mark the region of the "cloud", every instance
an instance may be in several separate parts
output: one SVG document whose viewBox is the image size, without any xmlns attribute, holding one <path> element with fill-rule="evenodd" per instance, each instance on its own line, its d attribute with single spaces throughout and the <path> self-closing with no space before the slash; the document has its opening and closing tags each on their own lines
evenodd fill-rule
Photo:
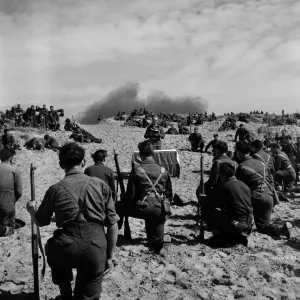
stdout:
<svg viewBox="0 0 300 300">
<path fill-rule="evenodd" d="M 228 1 L 222 0 L 154 1 L 146 0 L 85 0 L 53 0 L 49 1 L 29 0 L 2 0 L 0 4 L 0 80 L 1 84 L 0 97 L 1 105 L 18 102 L 24 103 L 49 101 L 60 105 L 65 103 L 67 111 L 73 114 L 84 101 L 87 106 L 99 99 L 104 98 L 109 92 L 129 81 L 139 82 L 141 87 L 140 96 L 146 98 L 153 90 L 161 90 L 173 98 L 184 96 L 196 97 L 201 96 L 209 100 L 209 110 L 217 112 L 251 110 L 255 107 L 279 112 L 285 97 L 289 98 L 287 111 L 296 109 L 300 94 L 300 89 L 295 80 L 300 74 L 300 38 L 299 34 L 300 12 L 300 3 L 296 0 L 245 0 Z"/>
</svg>

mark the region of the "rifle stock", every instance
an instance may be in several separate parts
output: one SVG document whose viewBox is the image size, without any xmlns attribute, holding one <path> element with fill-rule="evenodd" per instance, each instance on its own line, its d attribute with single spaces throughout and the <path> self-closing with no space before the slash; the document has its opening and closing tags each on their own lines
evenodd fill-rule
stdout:
<svg viewBox="0 0 300 300">
<path fill-rule="evenodd" d="M 34 296 L 35 300 L 40 300 L 39 287 L 39 283 L 38 262 L 38 228 L 37 228 L 32 219 L 31 223 L 32 231 L 32 240 L 31 238 L 32 246 L 32 254 L 33 266 L 34 286 Z M 34 206 L 35 204 L 35 188 L 34 171 L 36 168 L 31 164 L 30 172 L 31 192 L 31 205 Z"/>
<path fill-rule="evenodd" d="M 114 149 L 114 157 L 116 169 L 118 177 L 118 181 L 120 186 L 121 196 L 121 200 L 122 202 L 125 195 L 125 188 L 122 174 L 121 173 L 118 159 L 118 155 Z M 124 226 L 124 238 L 127 240 L 131 240 L 131 232 L 129 222 L 129 217 L 125 215 Z"/>
</svg>

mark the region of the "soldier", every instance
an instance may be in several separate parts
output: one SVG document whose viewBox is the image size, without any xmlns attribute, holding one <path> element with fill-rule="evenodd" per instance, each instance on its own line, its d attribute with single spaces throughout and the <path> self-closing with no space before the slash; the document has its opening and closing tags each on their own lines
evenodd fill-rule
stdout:
<svg viewBox="0 0 300 300">
<path fill-rule="evenodd" d="M 161 150 L 162 148 L 162 144 L 161 139 L 163 139 L 165 138 L 165 134 L 163 129 L 162 127 L 158 125 L 158 117 L 153 115 L 152 122 L 147 128 L 144 137 L 146 139 L 150 139 L 148 140 L 152 143 L 154 150 Z"/>
<path fill-rule="evenodd" d="M 270 147 L 272 155 L 274 156 L 274 167 L 275 171 L 274 178 L 275 183 L 277 186 L 283 182 L 284 187 L 284 191 L 289 192 L 293 187 L 294 182 L 296 178 L 296 174 L 294 169 L 289 159 L 285 153 L 281 151 L 280 152 L 280 147 L 278 143 L 272 143 Z"/>
<path fill-rule="evenodd" d="M 24 110 L 22 109 L 20 104 L 19 103 L 15 109 L 15 112 L 19 114 L 23 114 L 24 112 Z"/>
<path fill-rule="evenodd" d="M 65 121 L 65 123 L 64 127 L 65 131 L 74 131 L 75 129 L 75 128 L 74 124 L 72 124 L 70 119 L 68 117 Z"/>
<path fill-rule="evenodd" d="M 203 152 L 204 144 L 205 143 L 203 138 L 201 134 L 201 133 L 198 132 L 198 127 L 195 127 L 194 129 L 194 133 L 191 133 L 189 137 L 189 140 L 191 144 L 191 150 L 194 152 Z"/>
<path fill-rule="evenodd" d="M 237 136 L 239 139 L 239 141 L 243 141 L 247 139 L 249 137 L 249 133 L 247 129 L 245 128 L 243 124 L 240 124 L 240 125 L 236 132 L 234 141 L 236 142 L 237 140 Z"/>
<path fill-rule="evenodd" d="M 218 136 L 219 138 L 218 134 L 215 134 L 213 135 L 214 139 L 209 142 L 205 148 L 204 152 L 208 152 L 206 151 L 212 146 L 213 149 L 214 147 L 214 145 L 219 141 Z"/>
<path fill-rule="evenodd" d="M 292 225 L 289 223 L 281 227 L 270 222 L 274 204 L 273 199 L 273 193 L 266 181 L 271 182 L 268 173 L 266 171 L 265 164 L 258 160 L 254 159 L 250 156 L 250 146 L 248 143 L 240 141 L 236 143 L 236 149 L 238 158 L 241 162 L 236 172 L 236 178 L 244 182 L 251 190 L 251 200 L 255 222 L 258 232 L 275 237 L 280 237 L 280 235 L 286 235 L 289 239 L 291 232 L 288 228 Z"/>
<path fill-rule="evenodd" d="M 144 219 L 145 224 L 149 248 L 159 254 L 163 248 L 166 250 L 164 246 L 164 229 L 166 218 L 166 213 L 160 196 L 164 195 L 167 201 L 172 202 L 172 186 L 170 177 L 167 171 L 162 167 L 155 163 L 153 156 L 153 144 L 147 140 L 138 145 L 142 162 L 140 165 L 134 166 L 131 172 L 127 187 L 125 198 L 125 201 L 117 202 L 117 211 L 120 211 L 119 215 L 128 215 L 132 217 Z"/>
<path fill-rule="evenodd" d="M 48 109 L 47 109 L 45 104 L 44 104 L 42 109 L 40 110 L 40 114 L 43 115 L 47 115 L 48 113 Z"/>
<path fill-rule="evenodd" d="M 2 135 L 2 142 L 4 147 L 8 149 L 16 149 L 17 147 L 17 146 L 14 136 L 12 134 L 8 133 L 8 129 L 4 129 L 4 135 Z"/>
<path fill-rule="evenodd" d="M 1 237 L 10 235 L 14 233 L 15 225 L 15 203 L 21 198 L 22 194 L 22 181 L 20 172 L 17 168 L 13 166 L 13 162 L 15 151 L 11 149 L 5 149 L 0 151 L 0 157 L 1 161 L 0 168 L 0 235 Z"/>
<path fill-rule="evenodd" d="M 50 106 L 50 112 L 48 114 L 48 126 L 50 130 L 55 131 L 60 129 L 59 116 L 57 112 L 58 111 L 55 111 L 53 106 Z"/>
<path fill-rule="evenodd" d="M 209 178 L 205 183 L 205 190 L 207 194 L 210 194 L 213 189 L 221 182 L 219 175 L 219 168 L 221 163 L 226 162 L 230 164 L 236 169 L 238 165 L 237 163 L 233 161 L 227 156 L 228 146 L 226 142 L 222 141 L 218 141 L 215 145 L 214 150 L 214 161 L 211 170 Z M 199 188 L 200 190 L 200 185 Z"/>
<path fill-rule="evenodd" d="M 251 149 L 252 157 L 260 161 L 264 164 L 266 169 L 268 173 L 268 182 L 272 185 L 270 186 L 274 186 L 273 174 L 275 173 L 273 161 L 273 159 L 270 154 L 269 154 L 263 150 L 263 144 L 260 140 L 256 140 L 252 142 L 250 149 Z"/>
<path fill-rule="evenodd" d="M 84 174 L 85 174 L 92 177 L 96 177 L 101 179 L 108 184 L 112 192 L 112 196 L 115 202 L 116 198 L 115 195 L 114 173 L 112 169 L 109 168 L 104 165 L 105 159 L 107 156 L 107 151 L 102 149 L 95 151 L 95 153 L 91 155 L 93 159 L 95 164 L 92 166 L 86 168 L 84 172 Z"/>
<path fill-rule="evenodd" d="M 285 137 L 285 141 L 283 147 L 282 145 L 282 150 L 288 157 L 294 169 L 296 168 L 296 161 L 297 151 L 292 142 L 292 137 L 290 135 L 286 135 Z"/>
<path fill-rule="evenodd" d="M 19 127 L 25 127 L 27 124 L 22 115 L 19 115 L 16 120 L 16 126 Z"/>
<path fill-rule="evenodd" d="M 54 137 L 50 136 L 47 133 L 44 137 L 45 143 L 44 147 L 50 149 L 55 150 L 53 151 L 58 151 L 60 148 L 58 143 Z"/>
<path fill-rule="evenodd" d="M 54 212 L 56 224 L 59 229 L 54 232 L 54 236 L 47 241 L 46 248 L 47 260 L 51 270 L 53 283 L 59 286 L 61 299 L 99 299 L 102 287 L 103 276 L 109 272 L 112 267 L 113 252 L 116 244 L 118 231 L 117 226 L 118 217 L 115 210 L 111 191 L 107 184 L 98 178 L 88 176 L 83 174 L 82 169 L 85 163 L 84 156 L 86 150 L 74 143 L 68 143 L 63 146 L 59 154 L 59 166 L 64 169 L 66 175 L 64 179 L 49 188 L 45 195 L 41 205 L 37 211 L 28 202 L 27 209 L 36 225 L 41 226 L 46 226 L 50 224 Z M 72 297 L 72 289 L 71 282 L 73 278 L 72 267 L 77 269 L 74 297 Z M 107 236 L 106 238 L 103 226 L 107 226 Z"/>
<path fill-rule="evenodd" d="M 26 120 L 29 124 L 30 122 L 32 126 L 34 126 L 35 118 L 35 111 L 36 113 L 34 106 L 35 105 L 31 105 L 31 107 L 27 109 L 25 113 L 27 117 L 27 120 Z"/>
<path fill-rule="evenodd" d="M 297 153 L 296 158 L 295 170 L 296 172 L 296 184 L 300 181 L 299 177 L 300 167 L 300 137 L 297 137 L 297 143 L 295 144 L 294 145 L 295 148 Z"/>
<path fill-rule="evenodd" d="M 28 149 L 37 150 L 44 150 L 44 143 L 40 141 L 35 137 L 26 142 L 24 146 Z"/>
<path fill-rule="evenodd" d="M 190 134 L 189 129 L 181 124 L 180 123 L 178 124 L 179 134 L 186 135 Z"/>
<path fill-rule="evenodd" d="M 203 216 L 208 226 L 212 231 L 215 236 L 207 241 L 208 245 L 213 246 L 222 246 L 223 241 L 232 246 L 240 243 L 247 247 L 247 236 L 249 236 L 251 232 L 253 216 L 253 209 L 251 203 L 251 192 L 248 186 L 244 183 L 236 179 L 235 174 L 235 168 L 231 162 L 221 162 L 219 169 L 219 176 L 222 182 L 216 189 L 212 198 L 205 198 L 201 204 Z"/>
<path fill-rule="evenodd" d="M 173 124 L 171 124 L 171 128 L 168 129 L 165 134 L 178 135 L 179 134 L 177 130 Z"/>
</svg>

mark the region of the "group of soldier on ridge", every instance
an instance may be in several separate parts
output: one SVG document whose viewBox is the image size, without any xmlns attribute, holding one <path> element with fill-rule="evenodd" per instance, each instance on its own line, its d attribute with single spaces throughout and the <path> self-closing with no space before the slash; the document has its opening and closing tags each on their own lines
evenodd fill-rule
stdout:
<svg viewBox="0 0 300 300">
<path fill-rule="evenodd" d="M 92 154 L 94 165 L 85 168 L 85 149 L 75 143 L 66 143 L 58 150 L 59 166 L 65 171 L 65 178 L 48 189 L 41 204 L 37 210 L 31 205 L 27 204 L 27 209 L 36 225 L 45 227 L 51 223 L 53 215 L 58 228 L 47 242 L 46 247 L 47 260 L 51 269 L 53 283 L 59 286 L 60 294 L 57 298 L 62 300 L 79 299 L 98 299 L 101 293 L 103 277 L 111 270 L 113 263 L 113 256 L 118 236 L 118 231 L 123 225 L 123 218 L 130 217 L 144 219 L 149 249 L 160 255 L 166 255 L 169 243 L 165 242 L 165 223 L 170 212 L 168 206 L 173 200 L 173 191 L 170 176 L 166 170 L 155 162 L 153 156 L 154 151 L 162 149 L 165 132 L 158 122 L 158 117 L 153 117 L 152 122 L 147 128 L 144 136 L 146 140 L 138 144 L 141 160 L 141 164 L 133 166 L 130 174 L 126 192 L 117 203 L 113 170 L 105 166 L 107 151 L 101 149 Z M 258 232 L 277 238 L 284 236 L 291 240 L 296 239 L 296 230 L 289 221 L 280 226 L 270 223 L 273 207 L 278 204 L 277 190 L 281 193 L 290 193 L 298 179 L 298 166 L 300 162 L 300 137 L 294 145 L 291 137 L 284 132 L 274 140 L 253 140 L 244 126 L 240 126 L 235 135 L 235 152 L 231 153 L 226 142 L 219 139 L 218 134 L 214 134 L 214 139 L 206 145 L 197 127 L 189 137 L 192 151 L 205 152 L 212 146 L 213 162 L 208 180 L 205 183 L 205 196 L 199 185 L 195 193 L 201 205 L 201 214 L 206 224 L 206 230 L 213 232 L 213 237 L 204 242 L 213 247 L 222 247 L 241 244 L 246 246 L 254 223 Z M 15 152 L 14 147 L 6 147 L 0 151 L 0 236 L 9 236 L 15 232 L 15 203 L 22 195 L 22 181 L 20 172 L 13 164 Z M 71 283 L 73 279 L 72 268 L 76 268 L 77 272 L 74 296 Z M 65 126 L 73 126 L 67 122 Z M 107 228 L 106 235 L 103 227 Z"/>
<path fill-rule="evenodd" d="M 20 104 L 18 104 L 14 106 L 9 110 L 6 110 L 6 114 L 1 114 L 0 123 L 0 127 L 4 126 L 6 122 L 13 122 L 13 125 L 17 127 L 39 127 L 48 130 L 56 131 L 60 129 L 60 121 L 59 123 L 60 117 L 64 117 L 64 110 L 62 109 L 55 110 L 51 105 L 49 111 L 45 104 L 41 107 L 32 105 L 25 110 L 23 110 Z"/>
</svg>

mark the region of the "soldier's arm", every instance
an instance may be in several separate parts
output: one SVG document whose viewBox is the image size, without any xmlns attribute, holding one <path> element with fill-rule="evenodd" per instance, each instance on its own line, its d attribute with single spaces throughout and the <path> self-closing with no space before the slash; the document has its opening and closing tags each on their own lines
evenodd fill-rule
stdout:
<svg viewBox="0 0 300 300">
<path fill-rule="evenodd" d="M 133 168 L 130 174 L 130 176 L 128 182 L 125 196 L 125 200 L 128 201 L 133 201 L 135 196 L 135 169 Z"/>
<path fill-rule="evenodd" d="M 21 174 L 19 170 L 16 170 L 15 174 L 14 191 L 15 197 L 17 202 L 21 197 L 23 192 L 23 188 Z"/>
<path fill-rule="evenodd" d="M 149 139 L 150 135 L 149 125 L 146 129 L 146 131 L 144 137 L 145 139 Z"/>
<path fill-rule="evenodd" d="M 207 151 L 210 147 L 212 145 L 212 141 L 210 141 L 205 148 L 205 152 L 207 152 Z"/>
<path fill-rule="evenodd" d="M 171 204 L 173 198 L 172 185 L 171 181 L 170 176 L 168 173 L 167 176 L 165 187 L 166 191 L 165 190 L 165 194 L 166 198 L 170 201 Z"/>
</svg>

